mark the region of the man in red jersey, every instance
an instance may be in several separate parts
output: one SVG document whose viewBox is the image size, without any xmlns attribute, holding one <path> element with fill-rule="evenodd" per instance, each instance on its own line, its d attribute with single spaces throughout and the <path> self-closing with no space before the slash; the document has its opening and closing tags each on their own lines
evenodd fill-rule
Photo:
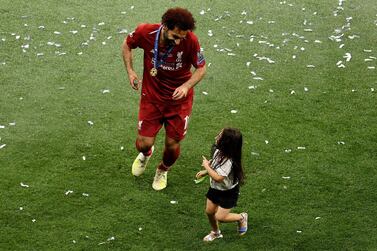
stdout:
<svg viewBox="0 0 377 251">
<path fill-rule="evenodd" d="M 180 155 L 180 141 L 184 138 L 187 131 L 189 118 L 191 114 L 194 92 L 193 88 L 203 77 L 206 71 L 205 60 L 202 54 L 198 40 L 193 31 L 195 27 L 195 21 L 189 10 L 176 7 L 168 10 L 163 14 L 161 24 L 141 24 L 137 26 L 136 30 L 128 35 L 123 44 L 123 58 L 131 86 L 135 91 L 142 85 L 138 119 L 138 135 L 136 141 L 136 147 L 139 153 L 132 165 L 132 174 L 139 177 L 145 170 L 147 164 L 154 151 L 155 137 L 163 125 L 166 133 L 165 140 L 165 146 L 162 160 L 157 167 L 152 186 L 155 190 L 163 190 L 167 185 L 167 173 Z M 138 47 L 144 50 L 144 68 L 142 82 L 134 70 L 132 62 L 133 58 L 132 50 Z M 192 65 L 196 70 L 191 72 Z"/>
</svg>

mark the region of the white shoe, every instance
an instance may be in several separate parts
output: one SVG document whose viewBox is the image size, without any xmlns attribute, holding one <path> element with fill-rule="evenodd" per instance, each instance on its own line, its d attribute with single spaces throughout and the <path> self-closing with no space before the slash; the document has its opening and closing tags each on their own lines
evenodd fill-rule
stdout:
<svg viewBox="0 0 377 251">
<path fill-rule="evenodd" d="M 135 176 L 139 176 L 143 174 L 146 168 L 147 164 L 149 160 L 153 154 L 154 150 L 154 146 L 152 146 L 151 150 L 152 152 L 150 156 L 144 156 L 144 155 L 141 151 L 138 155 L 134 161 L 132 167 L 132 174 Z"/>
<path fill-rule="evenodd" d="M 215 240 L 216 239 L 223 238 L 223 235 L 222 235 L 220 230 L 219 229 L 217 233 L 213 231 L 212 231 L 207 235 L 203 238 L 203 241 L 207 242 L 211 242 Z"/>
<path fill-rule="evenodd" d="M 153 189 L 157 191 L 161 190 L 165 188 L 166 188 L 167 184 L 167 175 L 168 171 L 164 171 L 162 170 L 156 169 L 156 171 L 152 185 Z"/>
</svg>

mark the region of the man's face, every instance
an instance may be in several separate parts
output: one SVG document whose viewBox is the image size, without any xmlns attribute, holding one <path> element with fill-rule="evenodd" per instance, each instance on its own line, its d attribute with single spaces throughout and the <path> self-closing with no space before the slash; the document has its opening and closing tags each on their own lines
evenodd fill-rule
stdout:
<svg viewBox="0 0 377 251">
<path fill-rule="evenodd" d="M 163 39 L 165 44 L 170 45 L 179 45 L 182 40 L 187 36 L 188 31 L 183 31 L 176 27 L 172 30 L 170 30 L 166 27 L 164 25 L 163 32 Z"/>
</svg>

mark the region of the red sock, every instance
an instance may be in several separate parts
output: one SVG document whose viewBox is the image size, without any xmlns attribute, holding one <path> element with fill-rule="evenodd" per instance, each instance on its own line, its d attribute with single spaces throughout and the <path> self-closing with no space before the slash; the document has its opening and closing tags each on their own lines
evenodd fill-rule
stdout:
<svg viewBox="0 0 377 251">
<path fill-rule="evenodd" d="M 180 154 L 180 145 L 177 145 L 179 146 L 174 149 L 165 148 L 164 151 L 163 156 L 163 160 L 162 164 L 168 168 L 173 165 L 178 158 Z"/>
<path fill-rule="evenodd" d="M 147 148 L 145 147 L 141 147 L 141 144 L 139 140 L 136 140 L 135 144 L 136 148 L 139 152 L 142 152 L 145 157 L 146 155 L 146 157 L 151 155 L 152 153 L 152 147 Z"/>
</svg>

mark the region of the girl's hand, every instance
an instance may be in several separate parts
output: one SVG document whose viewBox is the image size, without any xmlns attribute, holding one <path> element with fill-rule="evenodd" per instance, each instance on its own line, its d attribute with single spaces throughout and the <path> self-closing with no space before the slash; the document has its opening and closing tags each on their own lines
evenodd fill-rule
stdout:
<svg viewBox="0 0 377 251">
<path fill-rule="evenodd" d="M 199 179 L 203 177 L 209 173 L 205 170 L 202 170 L 200 171 L 196 174 L 196 179 Z"/>
<path fill-rule="evenodd" d="M 206 169 L 210 168 L 210 161 L 205 158 L 207 157 L 202 156 L 203 160 L 202 162 L 202 166 Z"/>
</svg>

